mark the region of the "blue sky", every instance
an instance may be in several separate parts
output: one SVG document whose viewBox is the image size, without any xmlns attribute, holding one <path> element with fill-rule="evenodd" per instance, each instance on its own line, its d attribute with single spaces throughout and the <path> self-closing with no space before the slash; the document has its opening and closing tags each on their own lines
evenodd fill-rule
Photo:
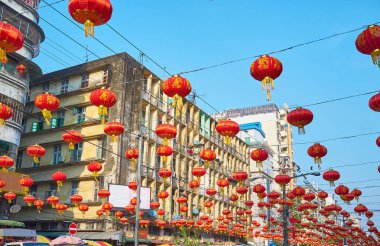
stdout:
<svg viewBox="0 0 380 246">
<path fill-rule="evenodd" d="M 175 73 L 227 61 L 265 53 L 333 34 L 349 30 L 380 21 L 380 6 L 376 0 L 358 1 L 353 0 L 317 1 L 286 0 L 270 1 L 242 0 L 168 0 L 164 1 L 132 0 L 113 0 L 114 12 L 110 24 L 171 73 Z M 302 105 L 365 92 L 380 90 L 379 75 L 380 70 L 372 63 L 370 57 L 360 54 L 355 47 L 356 32 L 281 53 L 273 55 L 283 63 L 283 73 L 275 82 L 273 101 L 280 106 L 284 103 L 291 105 Z M 250 77 L 249 68 L 253 60 L 245 61 L 186 75 L 198 93 L 208 102 L 219 110 L 265 104 L 265 94 L 261 89 L 261 84 Z M 337 137 L 380 131 L 379 122 L 380 114 L 370 110 L 368 106 L 369 95 L 346 100 L 310 107 L 314 114 L 314 120 L 306 129 L 307 135 L 298 136 L 295 129 L 294 142 L 317 141 Z M 328 155 L 323 160 L 323 167 L 361 163 L 371 161 L 380 161 L 379 150 L 375 143 L 376 134 L 362 137 L 323 143 L 328 149 Z M 113 55 L 112 53 L 92 39 L 86 38 L 80 30 L 49 7 L 40 9 L 41 16 L 86 46 L 99 56 Z M 377 171 L 378 163 L 353 167 L 337 168 L 341 174 L 340 183 L 373 180 L 367 182 L 348 184 L 349 189 L 379 185 L 380 175 Z M 137 59 L 140 53 L 105 26 L 95 28 L 95 35 L 117 52 L 127 52 Z M 70 65 L 78 64 L 78 59 L 66 56 L 51 47 L 49 39 L 43 46 L 42 54 L 34 60 L 46 72 L 57 70 L 65 67 L 45 55 L 47 51 Z M 65 47 L 84 59 L 86 51 L 49 26 L 42 20 L 40 23 L 47 37 Z M 296 162 L 305 170 L 309 169 L 313 162 L 306 152 L 309 145 L 296 145 L 294 149 Z M 360 200 L 371 209 L 380 209 L 378 188 L 365 188 L 362 196 L 371 196 Z M 150 61 L 144 61 L 145 65 L 158 75 L 166 75 Z M 67 1 L 54 6 L 67 15 Z M 321 178 L 310 178 L 320 183 L 322 188 L 329 188 Z M 211 114 L 215 111 L 199 101 L 199 105 Z M 375 225 L 380 221 L 380 212 L 374 217 Z M 89 59 L 94 60 L 94 56 L 90 54 Z M 347 210 L 353 211 L 353 206 Z"/>
</svg>

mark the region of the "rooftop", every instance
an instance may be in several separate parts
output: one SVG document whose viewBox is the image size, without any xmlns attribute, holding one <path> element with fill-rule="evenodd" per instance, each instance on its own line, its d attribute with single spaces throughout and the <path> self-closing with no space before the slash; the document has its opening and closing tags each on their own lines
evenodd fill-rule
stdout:
<svg viewBox="0 0 380 246">
<path fill-rule="evenodd" d="M 223 114 L 230 118 L 235 117 L 258 114 L 270 113 L 278 111 L 280 109 L 276 106 L 277 105 L 272 103 L 272 104 L 263 105 L 250 107 L 244 108 L 232 109 L 228 109 L 223 112 Z"/>
</svg>

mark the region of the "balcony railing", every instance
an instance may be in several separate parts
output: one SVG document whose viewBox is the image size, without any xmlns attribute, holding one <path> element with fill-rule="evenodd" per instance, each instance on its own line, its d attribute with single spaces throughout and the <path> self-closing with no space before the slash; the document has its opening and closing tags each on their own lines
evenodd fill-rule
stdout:
<svg viewBox="0 0 380 246">
<path fill-rule="evenodd" d="M 21 2 L 22 2 L 32 8 L 37 9 L 39 4 L 40 0 L 17 0 Z"/>
</svg>

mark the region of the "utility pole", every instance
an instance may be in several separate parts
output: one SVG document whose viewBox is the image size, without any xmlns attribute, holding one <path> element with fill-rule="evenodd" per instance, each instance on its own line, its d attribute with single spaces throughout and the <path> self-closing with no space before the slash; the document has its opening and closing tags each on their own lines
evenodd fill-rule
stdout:
<svg viewBox="0 0 380 246">
<path fill-rule="evenodd" d="M 284 241 L 283 246 L 287 246 L 289 245 L 288 232 L 287 217 L 288 219 L 288 207 L 286 203 L 285 203 L 283 207 L 283 233 Z M 286 199 L 285 186 L 283 189 L 283 193 L 282 195 L 284 200 L 286 201 Z"/>
<path fill-rule="evenodd" d="M 139 152 L 137 168 L 137 197 L 136 216 L 135 220 L 134 237 L 134 245 L 137 246 L 139 245 L 139 218 L 140 206 L 141 200 L 140 202 L 141 188 L 141 170 L 143 154 L 142 152 L 143 150 L 143 137 L 145 133 L 145 129 L 143 125 L 140 126 L 140 131 L 138 136 L 139 138 L 139 147 L 138 145 Z"/>
</svg>

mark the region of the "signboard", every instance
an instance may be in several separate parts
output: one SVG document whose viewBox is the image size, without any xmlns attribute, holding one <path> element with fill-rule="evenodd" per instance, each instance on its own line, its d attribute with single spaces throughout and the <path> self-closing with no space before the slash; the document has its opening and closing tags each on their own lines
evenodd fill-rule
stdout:
<svg viewBox="0 0 380 246">
<path fill-rule="evenodd" d="M 132 190 L 126 185 L 121 185 L 111 184 L 110 183 L 109 188 L 110 193 L 109 202 L 113 204 L 114 208 L 125 208 L 126 205 L 130 204 L 131 199 L 135 198 L 137 196 L 136 192 Z M 141 200 L 140 207 L 142 209 L 150 209 L 150 188 L 146 187 L 141 187 L 141 191 L 140 200 Z"/>
<path fill-rule="evenodd" d="M 69 226 L 69 233 L 72 235 L 76 234 L 77 230 L 77 227 L 75 223 L 71 223 Z"/>
<path fill-rule="evenodd" d="M 4 180 L 6 182 L 6 186 L 2 189 L 6 191 L 11 191 L 18 194 L 23 194 L 23 188 L 19 183 L 20 179 L 22 179 L 23 175 L 19 173 L 13 172 L 1 172 L 0 170 L 0 179 Z"/>
</svg>

